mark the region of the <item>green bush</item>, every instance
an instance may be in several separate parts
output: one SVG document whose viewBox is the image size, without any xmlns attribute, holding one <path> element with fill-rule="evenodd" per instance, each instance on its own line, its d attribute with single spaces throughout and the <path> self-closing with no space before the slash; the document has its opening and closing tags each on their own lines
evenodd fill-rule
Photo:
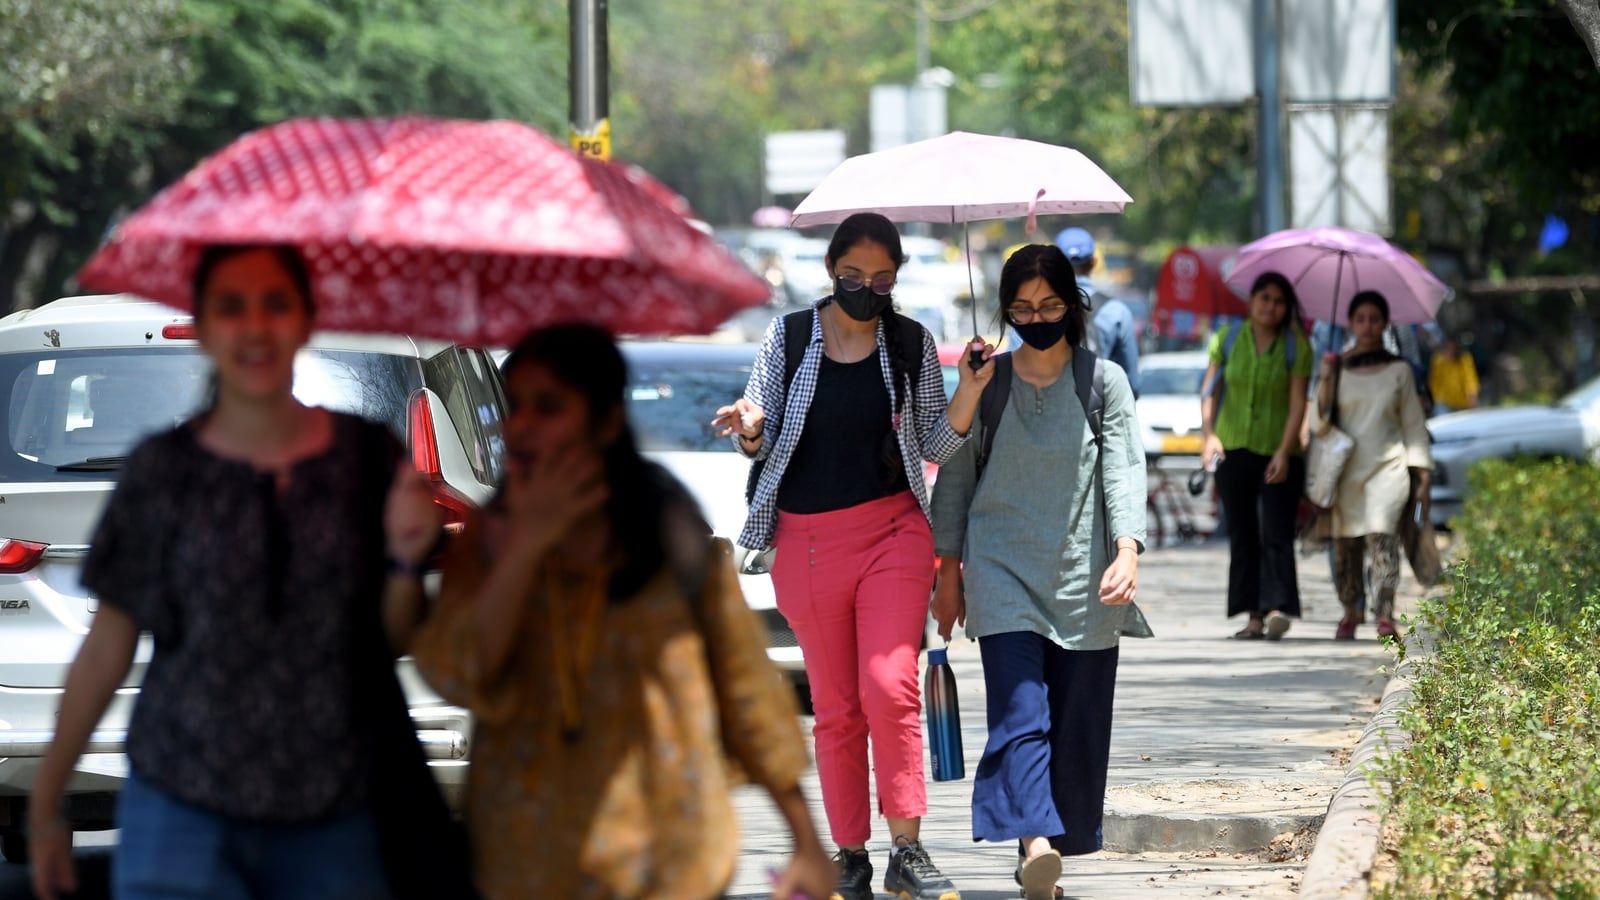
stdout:
<svg viewBox="0 0 1600 900">
<path fill-rule="evenodd" d="M 1462 897 L 1600 898 L 1600 468 L 1573 462 L 1488 461 L 1475 468 L 1459 534 L 1467 549 L 1450 573 L 1447 591 L 1423 604 L 1418 629 L 1435 640 L 1434 653 L 1412 661 L 1412 698 L 1399 720 L 1410 742 L 1378 763 L 1372 774 L 1385 791 L 1383 851 L 1390 857 L 1373 884 L 1376 897 Z"/>
</svg>

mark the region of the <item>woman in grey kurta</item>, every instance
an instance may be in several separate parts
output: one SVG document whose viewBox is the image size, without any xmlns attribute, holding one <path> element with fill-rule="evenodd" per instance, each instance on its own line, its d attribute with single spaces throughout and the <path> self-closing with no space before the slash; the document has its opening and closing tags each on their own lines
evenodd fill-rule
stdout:
<svg viewBox="0 0 1600 900">
<path fill-rule="evenodd" d="M 1074 380 L 1072 354 L 1082 352 L 1085 306 L 1070 265 L 1058 247 L 1032 244 L 1013 253 L 1000 275 L 1001 308 L 1024 342 L 1013 354 L 1009 397 L 981 472 L 977 465 L 984 441 L 968 441 L 940 471 L 932 502 L 935 548 L 942 558 L 932 611 L 946 640 L 958 620 L 980 641 L 987 693 L 989 738 L 974 781 L 973 839 L 1019 841 L 1018 879 L 1029 899 L 1051 898 L 1064 856 L 1098 851 L 1119 637 L 1150 634 L 1134 605 L 1138 561 L 1145 540 L 1145 469 L 1133 397 L 1124 371 L 1103 360 L 1103 421 L 1099 444 Z"/>
<path fill-rule="evenodd" d="M 1375 291 L 1361 291 L 1352 298 L 1347 316 L 1356 344 L 1339 359 L 1329 354 L 1320 362 L 1319 385 L 1310 420 L 1312 434 L 1325 433 L 1333 422 L 1354 439 L 1355 449 L 1340 476 L 1333 507 L 1335 585 L 1344 613 L 1336 629 L 1335 639 L 1352 640 L 1363 617 L 1359 607 L 1363 593 L 1374 600 L 1379 638 L 1397 635 L 1393 619 L 1394 599 L 1399 579 L 1399 521 L 1409 496 L 1426 503 L 1432 470 L 1430 443 L 1410 364 L 1384 348 L 1383 336 L 1390 320 L 1387 300 Z"/>
</svg>

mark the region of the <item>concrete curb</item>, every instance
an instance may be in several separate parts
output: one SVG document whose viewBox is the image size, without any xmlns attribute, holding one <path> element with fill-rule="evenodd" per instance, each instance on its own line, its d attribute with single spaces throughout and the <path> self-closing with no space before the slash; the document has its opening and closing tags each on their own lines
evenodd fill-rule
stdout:
<svg viewBox="0 0 1600 900">
<path fill-rule="evenodd" d="M 1133 853 L 1154 852 L 1194 852 L 1257 853 L 1267 851 L 1280 836 L 1309 830 L 1316 831 L 1325 817 L 1319 815 L 1235 816 L 1122 814 L 1108 807 L 1103 816 L 1103 849 L 1113 852 Z"/>
<path fill-rule="evenodd" d="M 1299 897 L 1316 899 L 1321 898 L 1367 898 L 1370 893 L 1370 876 L 1378 853 L 1381 836 L 1380 798 L 1366 771 L 1382 754 L 1404 747 L 1409 738 L 1399 725 L 1399 717 L 1412 697 L 1410 674 L 1418 654 L 1423 653 L 1422 642 L 1413 636 L 1407 640 L 1407 654 L 1386 686 L 1378 708 L 1365 728 L 1348 764 L 1346 778 L 1335 791 L 1302 876 Z"/>
</svg>

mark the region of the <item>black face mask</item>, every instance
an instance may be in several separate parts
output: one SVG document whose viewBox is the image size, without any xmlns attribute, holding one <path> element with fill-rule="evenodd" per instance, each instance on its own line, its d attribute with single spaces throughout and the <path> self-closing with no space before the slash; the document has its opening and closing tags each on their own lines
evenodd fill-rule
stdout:
<svg viewBox="0 0 1600 900">
<path fill-rule="evenodd" d="M 1013 323 L 1011 325 L 1026 344 L 1038 350 L 1047 350 L 1065 338 L 1068 326 L 1068 317 L 1063 317 L 1060 321 L 1052 323 L 1039 321 L 1024 325 Z"/>
<path fill-rule="evenodd" d="M 841 279 L 835 277 L 834 298 L 843 312 L 856 321 L 871 321 L 890 308 L 892 301 L 892 294 L 878 294 L 872 290 L 870 283 L 863 283 L 857 290 L 847 291 L 843 289 Z"/>
</svg>

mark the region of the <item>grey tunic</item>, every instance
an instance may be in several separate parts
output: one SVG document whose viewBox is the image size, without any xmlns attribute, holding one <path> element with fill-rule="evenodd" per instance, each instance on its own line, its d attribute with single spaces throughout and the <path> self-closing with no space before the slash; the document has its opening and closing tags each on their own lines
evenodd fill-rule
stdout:
<svg viewBox="0 0 1600 900">
<path fill-rule="evenodd" d="M 1107 534 L 1135 539 L 1144 551 L 1146 494 L 1145 459 L 1136 421 L 1134 400 L 1124 370 L 1109 361 L 1104 366 L 1104 465 L 1100 460 L 1083 406 L 1077 397 L 1070 365 L 1056 382 L 1040 391 L 1014 374 L 1008 404 L 999 424 L 981 482 L 975 467 L 980 441 L 967 441 L 939 471 L 931 504 L 936 553 L 962 558 L 967 607 L 966 633 L 973 637 L 1023 631 L 1038 633 L 1069 650 L 1099 650 L 1117 646 L 1119 635 L 1141 636 L 1149 634 L 1142 616 L 1133 605 L 1113 606 L 1099 602 L 1099 582 L 1109 563 Z"/>
</svg>

